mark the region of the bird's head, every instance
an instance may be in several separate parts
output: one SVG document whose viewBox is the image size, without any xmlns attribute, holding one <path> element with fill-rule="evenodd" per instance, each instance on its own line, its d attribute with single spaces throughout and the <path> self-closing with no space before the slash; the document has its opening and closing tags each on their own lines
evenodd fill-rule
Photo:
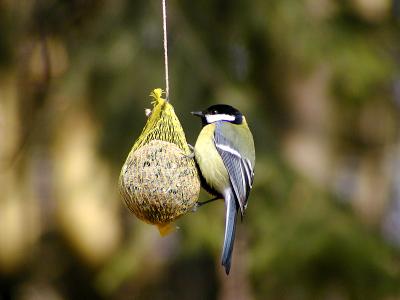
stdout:
<svg viewBox="0 0 400 300">
<path fill-rule="evenodd" d="M 229 122 L 235 124 L 242 124 L 243 120 L 243 116 L 241 112 L 235 108 L 229 105 L 223 104 L 216 104 L 218 105 L 213 105 L 207 108 L 206 110 L 202 111 L 191 112 L 193 115 L 201 117 L 203 126 L 209 124 L 219 121 Z"/>
</svg>

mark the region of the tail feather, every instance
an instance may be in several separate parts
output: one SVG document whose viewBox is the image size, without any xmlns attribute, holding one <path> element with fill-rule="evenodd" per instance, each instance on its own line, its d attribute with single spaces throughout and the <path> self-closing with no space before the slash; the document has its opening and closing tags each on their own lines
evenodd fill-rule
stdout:
<svg viewBox="0 0 400 300">
<path fill-rule="evenodd" d="M 238 208 L 234 196 L 230 193 L 226 198 L 225 196 L 226 215 L 225 232 L 223 248 L 222 257 L 222 264 L 225 268 L 225 271 L 227 275 L 229 274 L 231 265 L 231 260 L 234 243 L 235 237 L 236 217 Z"/>
</svg>

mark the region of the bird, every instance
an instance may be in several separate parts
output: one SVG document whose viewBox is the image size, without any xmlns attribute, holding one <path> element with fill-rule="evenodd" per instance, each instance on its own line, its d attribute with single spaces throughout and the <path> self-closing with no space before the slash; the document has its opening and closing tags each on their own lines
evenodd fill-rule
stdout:
<svg viewBox="0 0 400 300">
<path fill-rule="evenodd" d="M 254 178 L 255 156 L 255 148 L 253 136 L 250 130 L 245 117 L 238 109 L 226 104 L 217 104 L 209 107 L 205 110 L 192 112 L 193 115 L 201 118 L 202 128 L 199 134 L 193 150 L 196 164 L 199 170 L 202 187 L 208 192 L 217 197 L 210 200 L 219 199 L 224 199 L 226 212 L 225 223 L 225 230 L 221 261 L 227 275 L 229 275 L 235 236 L 236 221 L 239 210 L 242 220 L 247 207 L 249 194 L 252 187 Z"/>
</svg>

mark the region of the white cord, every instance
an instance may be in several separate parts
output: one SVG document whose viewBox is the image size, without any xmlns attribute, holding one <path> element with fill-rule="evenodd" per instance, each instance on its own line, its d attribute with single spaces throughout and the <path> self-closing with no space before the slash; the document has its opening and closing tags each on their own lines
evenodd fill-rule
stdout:
<svg viewBox="0 0 400 300">
<path fill-rule="evenodd" d="M 168 56 L 167 37 L 167 24 L 166 5 L 166 0 L 162 0 L 163 20 L 163 32 L 164 52 L 165 72 L 166 93 L 166 100 L 169 101 L 169 81 L 168 62 Z"/>
</svg>

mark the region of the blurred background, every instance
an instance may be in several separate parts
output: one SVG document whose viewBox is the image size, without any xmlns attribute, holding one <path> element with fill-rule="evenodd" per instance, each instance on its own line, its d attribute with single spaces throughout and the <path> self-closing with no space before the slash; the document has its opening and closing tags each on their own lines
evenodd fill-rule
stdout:
<svg viewBox="0 0 400 300">
<path fill-rule="evenodd" d="M 400 59 L 400 2 L 387 0 L 238 0 L 168 1 L 169 31 L 170 98 L 186 132 L 188 142 L 194 144 L 200 128 L 199 121 L 188 113 L 216 103 L 227 103 L 239 108 L 247 117 L 255 138 L 257 157 L 255 183 L 244 220 L 238 227 L 231 274 L 227 278 L 219 262 L 224 228 L 224 205 L 220 202 L 210 204 L 179 219 L 176 232 L 164 238 L 160 237 L 156 228 L 143 223 L 130 214 L 119 197 L 117 185 L 120 168 L 145 123 L 144 108 L 151 107 L 149 94 L 152 89 L 165 86 L 162 41 L 161 1 L 97 0 L 47 0 L 25 1 L 2 0 L 0 4 L 0 299 L 363 299 L 400 299 L 400 71 L 398 67 Z M 204 192 L 200 200 L 208 200 Z"/>
</svg>

